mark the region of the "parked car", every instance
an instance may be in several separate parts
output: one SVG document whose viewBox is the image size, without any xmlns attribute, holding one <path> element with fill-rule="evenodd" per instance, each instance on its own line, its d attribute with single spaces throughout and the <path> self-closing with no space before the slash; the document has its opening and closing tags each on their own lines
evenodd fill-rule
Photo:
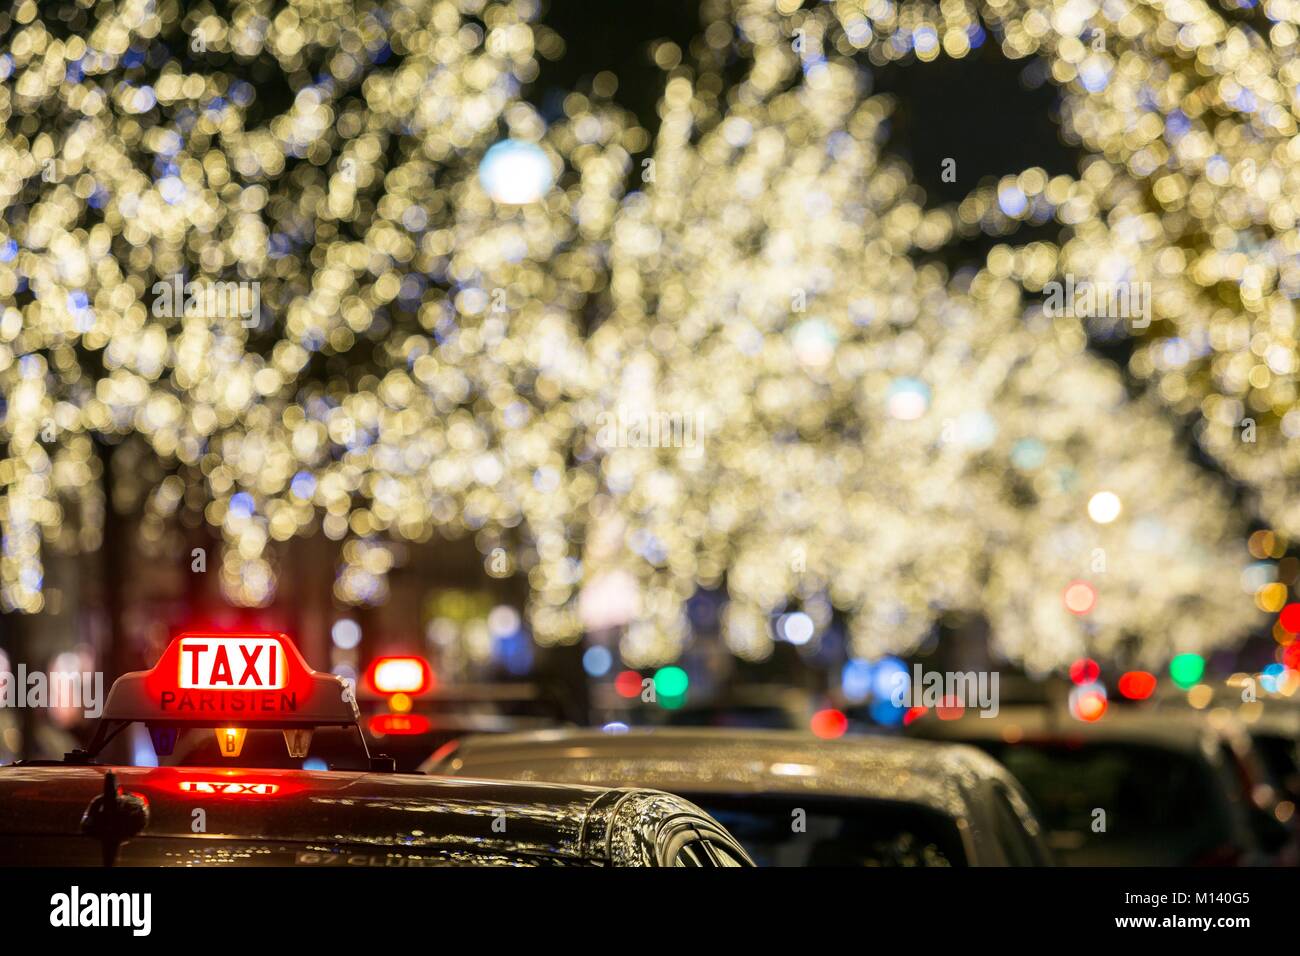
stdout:
<svg viewBox="0 0 1300 956">
<path fill-rule="evenodd" d="M 613 733 L 596 730 L 558 730 L 487 737 L 473 736 L 448 745 L 423 767 L 427 772 L 522 782 L 550 781 L 584 785 L 653 787 L 685 796 L 729 829 L 759 865 L 946 866 L 1044 865 L 1051 861 L 1039 827 L 1017 783 L 1002 767 L 974 748 L 872 736 L 823 740 L 806 733 L 738 729 L 650 728 Z"/>
<path fill-rule="evenodd" d="M 1182 714 L 1131 711 L 1115 707 L 1096 723 L 1076 720 L 1059 708 L 1015 706 L 989 718 L 971 714 L 945 721 L 928 712 L 908 727 L 911 736 L 976 745 L 1005 765 L 1027 790 L 1047 830 L 1048 843 L 1067 865 L 1143 865 L 1147 866 L 1240 865 L 1278 862 L 1288 843 L 1288 833 L 1277 817 L 1279 794 L 1269 780 L 1244 728 L 1231 718 L 1216 719 L 1191 711 Z"/>
</svg>

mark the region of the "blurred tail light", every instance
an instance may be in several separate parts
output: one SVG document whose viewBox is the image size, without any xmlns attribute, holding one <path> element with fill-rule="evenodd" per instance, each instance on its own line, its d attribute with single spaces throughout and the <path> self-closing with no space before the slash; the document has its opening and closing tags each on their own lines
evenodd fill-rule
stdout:
<svg viewBox="0 0 1300 956">
<path fill-rule="evenodd" d="M 394 735 L 395 736 L 425 734 L 431 729 L 431 722 L 421 714 L 404 714 L 386 713 L 373 716 L 369 722 L 369 730 L 376 736 Z"/>
<path fill-rule="evenodd" d="M 376 692 L 382 694 L 396 694 L 419 695 L 429 690 L 433 683 L 433 676 L 430 666 L 423 658 L 415 656 L 391 656 L 378 658 L 371 664 L 367 676 L 368 685 Z"/>
</svg>

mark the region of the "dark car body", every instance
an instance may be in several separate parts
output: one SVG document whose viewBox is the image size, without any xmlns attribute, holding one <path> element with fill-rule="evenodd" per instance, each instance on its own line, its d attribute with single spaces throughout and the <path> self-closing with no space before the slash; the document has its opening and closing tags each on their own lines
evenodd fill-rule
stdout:
<svg viewBox="0 0 1300 956">
<path fill-rule="evenodd" d="M 1281 789 L 1293 802 L 1300 798 L 1300 700 L 1274 695 L 1259 694 L 1253 685 L 1248 693 L 1243 685 L 1220 685 L 1214 687 L 1209 699 L 1203 703 L 1202 712 L 1225 711 L 1238 721 L 1249 735 L 1269 773 Z M 1186 713 L 1191 709 L 1186 692 L 1168 692 L 1152 701 L 1153 708 L 1160 713 Z"/>
<path fill-rule="evenodd" d="M 1285 705 L 1277 705 L 1266 701 L 1257 714 L 1248 711 L 1240 716 L 1271 774 L 1294 806 L 1300 799 L 1300 708 L 1289 702 Z"/>
<path fill-rule="evenodd" d="M 390 695 L 376 693 L 363 684 L 358 687 L 357 700 L 361 713 L 359 723 L 370 751 L 393 757 L 398 772 L 414 772 L 430 753 L 451 741 L 469 734 L 491 734 L 528 731 L 570 724 L 564 708 L 554 693 L 535 684 L 517 682 L 450 685 L 413 697 L 408 711 L 394 711 L 390 705 Z"/>
<path fill-rule="evenodd" d="M 121 793 L 144 802 L 148 822 L 119 847 L 114 863 L 129 866 L 545 866 L 749 866 L 745 853 L 718 824 L 684 799 L 654 791 L 438 779 L 413 774 L 212 768 L 150 768 L 19 764 L 0 768 L 0 866 L 101 865 L 104 840 L 83 830 L 90 806 L 104 791 L 105 775 L 111 771 Z"/>
<path fill-rule="evenodd" d="M 1249 751 L 1242 750 L 1246 775 L 1253 779 L 1265 779 L 1277 789 L 1278 799 L 1272 811 L 1280 823 L 1289 828 L 1291 839 L 1279 852 L 1279 861 L 1291 865 L 1300 864 L 1300 815 L 1296 811 L 1300 801 L 1300 701 L 1284 697 L 1250 695 L 1243 701 L 1243 689 L 1238 686 L 1220 686 L 1201 710 L 1210 714 L 1227 713 L 1244 730 L 1252 745 Z M 1191 709 L 1186 694 L 1169 694 L 1154 703 L 1159 712 L 1185 714 Z"/>
<path fill-rule="evenodd" d="M 651 728 L 612 734 L 597 730 L 563 730 L 492 737 L 471 737 L 445 749 L 424 767 L 429 772 L 521 781 L 547 780 L 586 784 L 647 786 L 683 794 L 724 824 L 760 865 L 1040 865 L 1051 862 L 1037 824 L 1016 782 L 996 763 L 974 749 L 870 736 L 826 740 L 795 732 L 723 729 Z"/>
<path fill-rule="evenodd" d="M 1165 866 L 1261 864 L 1275 862 L 1286 836 L 1274 814 L 1278 796 L 1263 773 L 1262 763 L 1240 723 L 1225 715 L 1140 712 L 1113 707 L 1099 722 L 1081 722 L 1052 707 L 1014 707 L 988 718 L 971 713 L 954 720 L 942 720 L 929 713 L 907 728 L 912 736 L 976 745 L 1005 765 L 1029 793 L 1057 856 L 1068 865 L 1132 865 Z"/>
<path fill-rule="evenodd" d="M 409 715 L 384 713 L 373 715 L 362 726 L 368 749 L 374 753 L 381 753 L 393 759 L 399 772 L 415 772 L 432 751 L 462 737 L 473 734 L 499 734 L 554 727 L 555 723 L 541 718 L 523 718 L 483 714 L 463 714 L 425 713 L 417 711 Z"/>
</svg>

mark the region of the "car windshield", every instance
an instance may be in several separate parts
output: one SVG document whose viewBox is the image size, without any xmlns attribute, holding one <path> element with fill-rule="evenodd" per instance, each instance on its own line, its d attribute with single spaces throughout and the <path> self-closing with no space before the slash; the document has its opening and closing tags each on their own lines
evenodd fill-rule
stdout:
<svg viewBox="0 0 1300 956">
<path fill-rule="evenodd" d="M 1231 826 L 1222 800 L 1217 793 L 1212 769 L 1195 756 L 1161 748 L 1127 743 L 1091 743 L 1086 746 L 1040 741 L 1024 741 L 1014 746 L 999 742 L 980 743 L 1018 779 L 1033 800 L 1052 847 L 1064 863 L 1072 865 L 1187 865 L 1206 860 L 1232 840 Z"/>
<path fill-rule="evenodd" d="M 789 797 L 741 796 L 692 793 L 689 798 L 730 831 L 759 866 L 825 866 L 926 867 L 964 866 L 966 862 L 960 835 L 952 818 L 925 807 L 886 801 Z"/>
</svg>

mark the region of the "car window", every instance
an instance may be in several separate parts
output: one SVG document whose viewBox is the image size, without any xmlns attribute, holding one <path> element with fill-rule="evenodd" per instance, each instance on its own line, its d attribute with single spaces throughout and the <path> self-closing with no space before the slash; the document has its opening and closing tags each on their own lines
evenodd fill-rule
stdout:
<svg viewBox="0 0 1300 956">
<path fill-rule="evenodd" d="M 721 824 L 745 850 L 758 866 L 822 866 L 942 867 L 967 865 L 960 834 L 952 818 L 923 806 L 884 801 L 793 797 L 742 796 L 690 793 L 690 799 Z"/>
<path fill-rule="evenodd" d="M 1015 745 L 984 741 L 980 745 L 1006 766 L 1033 799 L 1051 846 L 1064 863 L 1076 865 L 1188 865 L 1207 858 L 1233 839 L 1232 827 L 1211 768 L 1194 755 L 1148 746 L 1121 742 L 1074 745 L 1063 742 L 1022 741 Z"/>
</svg>

